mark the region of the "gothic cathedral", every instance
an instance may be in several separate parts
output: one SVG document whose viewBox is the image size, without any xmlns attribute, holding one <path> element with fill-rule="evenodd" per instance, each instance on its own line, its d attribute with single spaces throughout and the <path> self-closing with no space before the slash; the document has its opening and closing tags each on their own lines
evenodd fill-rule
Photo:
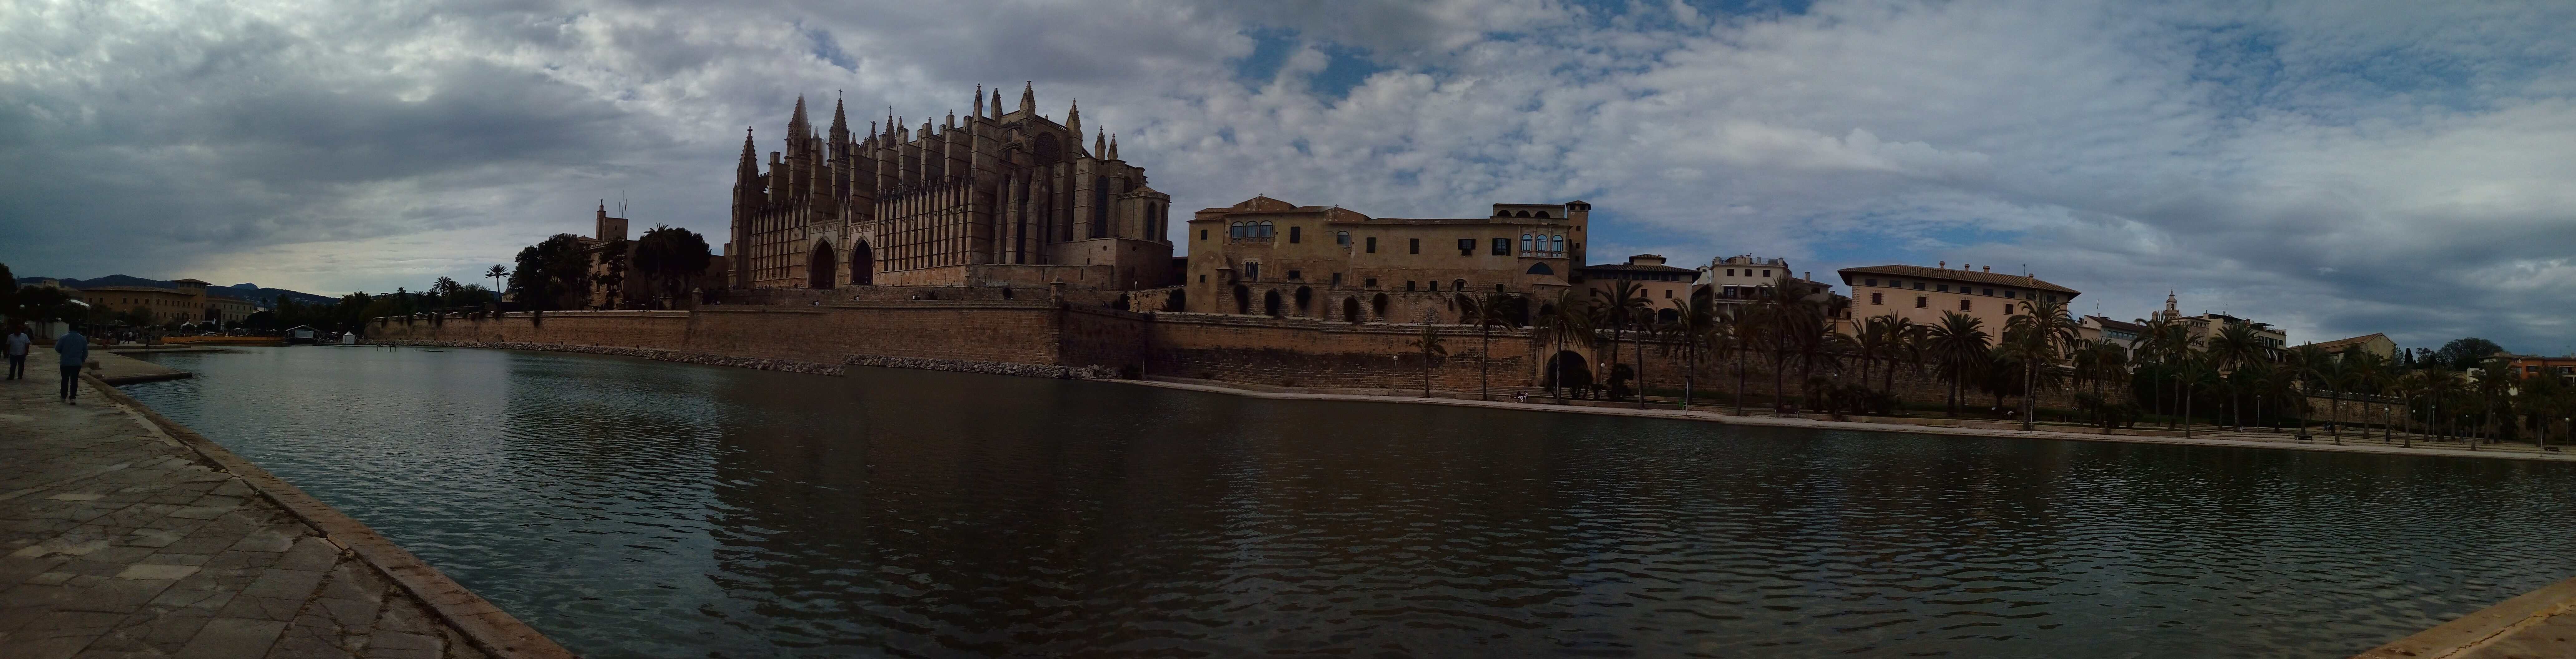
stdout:
<svg viewBox="0 0 2576 659">
<path fill-rule="evenodd" d="M 1114 137 L 1096 135 L 1089 150 L 1083 147 L 1078 103 L 1060 124 L 1037 113 L 1033 90 L 1025 86 L 1016 111 L 1004 113 L 998 88 L 988 103 L 979 85 L 970 117 L 908 128 L 889 115 L 882 130 L 872 122 L 865 137 L 853 134 L 838 101 L 827 134 L 816 135 L 800 97 L 789 122 L 785 151 L 769 152 L 767 173 L 761 172 L 752 138 L 747 131 L 732 202 L 729 285 L 736 288 L 828 288 L 857 285 L 1039 287 L 1058 281 L 1077 288 L 1130 290 L 1167 286 L 1176 278 L 1168 232 L 1169 196 L 1147 187 L 1143 170 L 1120 160 Z"/>
</svg>

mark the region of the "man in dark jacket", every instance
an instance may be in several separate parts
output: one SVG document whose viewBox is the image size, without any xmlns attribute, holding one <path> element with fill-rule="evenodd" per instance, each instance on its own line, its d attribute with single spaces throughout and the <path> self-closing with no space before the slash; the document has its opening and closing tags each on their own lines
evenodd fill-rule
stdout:
<svg viewBox="0 0 2576 659">
<path fill-rule="evenodd" d="M 89 339 L 75 327 L 56 337 L 54 347 L 60 358 L 62 379 L 60 399 L 69 404 L 76 404 L 79 372 L 88 359 L 89 353 L 87 344 Z"/>
</svg>

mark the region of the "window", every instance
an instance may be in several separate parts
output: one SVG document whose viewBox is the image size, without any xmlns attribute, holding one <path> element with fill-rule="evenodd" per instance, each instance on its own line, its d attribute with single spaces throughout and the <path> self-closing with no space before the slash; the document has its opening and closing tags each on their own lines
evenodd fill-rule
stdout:
<svg viewBox="0 0 2576 659">
<path fill-rule="evenodd" d="M 1416 290 L 1416 281 L 1412 280 L 1408 280 L 1405 284 L 1405 289 L 1408 293 Z"/>
<path fill-rule="evenodd" d="M 1420 254 L 1420 238 L 1414 238 L 1410 239 L 1409 250 L 1410 254 Z"/>
<path fill-rule="evenodd" d="M 1925 290 L 1925 283 L 1918 281 L 1912 283 L 1912 290 Z"/>
<path fill-rule="evenodd" d="M 2046 297 L 2046 301 L 2054 303 L 2058 301 L 2055 295 L 2051 294 Z"/>
<path fill-rule="evenodd" d="M 1439 283 L 1435 280 L 1426 281 L 1429 291 L 1433 292 L 1437 292 L 1441 289 L 1437 288 Z"/>
<path fill-rule="evenodd" d="M 1989 288 L 1982 289 L 1982 294 L 1986 296 L 1993 296 L 1996 294 L 1995 289 Z"/>
<path fill-rule="evenodd" d="M 2004 291 L 2004 297 L 2010 299 L 2014 299 L 2017 295 L 2017 291 L 2009 290 Z"/>
<path fill-rule="evenodd" d="M 1203 274 L 1199 278 L 1199 282 L 1203 283 L 1207 281 L 1207 275 Z"/>
<path fill-rule="evenodd" d="M 1302 227 L 1290 226 L 1289 242 L 1293 244 L 1302 242 Z"/>
<path fill-rule="evenodd" d="M 1259 222 L 1258 238 L 1266 239 L 1275 236 L 1275 230 L 1272 222 L 1268 221 Z"/>
<path fill-rule="evenodd" d="M 1475 249 L 1475 240 L 1472 238 L 1459 238 L 1457 246 L 1462 256 L 1471 256 Z"/>
<path fill-rule="evenodd" d="M 1950 288 L 1948 284 L 1938 284 L 1935 289 L 1939 292 L 1949 292 Z"/>
<path fill-rule="evenodd" d="M 1928 308 L 1928 298 L 1924 296 L 1917 296 L 1915 300 L 1915 308 Z"/>
<path fill-rule="evenodd" d="M 1535 247 L 1537 240 L 1534 234 L 1523 234 L 1520 239 L 1521 249 L 1524 255 L 1532 255 L 1533 252 L 1542 251 Z"/>
<path fill-rule="evenodd" d="M 1490 255 L 1501 256 L 1510 255 L 1510 239 L 1506 237 L 1492 239 L 1492 243 Z"/>
<path fill-rule="evenodd" d="M 1761 276 L 1767 278 L 1771 277 L 1771 271 L 1766 269 L 1761 271 Z"/>
<path fill-rule="evenodd" d="M 1352 243 L 1350 233 L 1346 231 L 1336 232 L 1336 244 L 1341 245 L 1348 245 Z"/>
<path fill-rule="evenodd" d="M 1296 280 L 1301 279 L 1301 271 L 1292 269 L 1287 272 L 1286 278 L 1290 280 Z"/>
<path fill-rule="evenodd" d="M 1864 285 L 1873 287 L 1878 286 L 1878 280 L 1874 279 L 1864 279 Z"/>
<path fill-rule="evenodd" d="M 1543 262 L 1535 263 L 1526 271 L 1526 274 L 1537 275 L 1554 275 L 1553 269 Z"/>
<path fill-rule="evenodd" d="M 1200 239 L 1204 240 L 1208 239 L 1209 235 L 1209 230 L 1203 228 L 1200 232 Z"/>
<path fill-rule="evenodd" d="M 1877 292 L 1872 292 L 1870 295 L 1870 304 L 1875 305 L 1883 305 L 1882 294 Z"/>
<path fill-rule="evenodd" d="M 1959 301 L 1959 311 L 1963 312 L 1967 312 L 1971 311 L 1971 301 L 1963 299 Z"/>
<path fill-rule="evenodd" d="M 1256 281 L 1259 280 L 1259 268 L 1260 264 L 1257 262 L 1248 262 L 1244 264 L 1244 279 Z"/>
<path fill-rule="evenodd" d="M 1365 248 L 1367 253 L 1376 253 L 1377 249 L 1377 237 L 1369 237 L 1365 239 Z"/>
<path fill-rule="evenodd" d="M 1453 281 L 1453 291 L 1464 291 L 1468 285 L 1465 279 L 1458 279 Z"/>
<path fill-rule="evenodd" d="M 1565 250 L 1566 241 L 1564 235 L 1555 235 L 1553 238 L 1553 246 L 1550 250 L 1552 254 L 1561 256 Z"/>
<path fill-rule="evenodd" d="M 1364 281 L 1364 286 L 1372 288 L 1376 287 L 1378 284 L 1376 278 L 1366 278 Z"/>
<path fill-rule="evenodd" d="M 1241 239 L 1246 237 L 1244 231 L 1244 223 L 1240 222 L 1230 224 L 1229 239 Z"/>
<path fill-rule="evenodd" d="M 1663 292 L 1666 299 L 1672 298 L 1672 289 L 1665 289 Z"/>
<path fill-rule="evenodd" d="M 1331 284 L 1338 287 L 1342 282 L 1343 274 L 1338 272 L 1332 274 L 1331 279 Z"/>
</svg>

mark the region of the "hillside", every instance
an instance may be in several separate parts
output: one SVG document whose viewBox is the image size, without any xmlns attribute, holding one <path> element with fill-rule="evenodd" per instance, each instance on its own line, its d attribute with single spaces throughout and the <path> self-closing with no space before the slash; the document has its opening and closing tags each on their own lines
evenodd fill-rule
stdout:
<svg viewBox="0 0 2576 659">
<path fill-rule="evenodd" d="M 208 286 L 208 295 L 248 300 L 262 307 L 274 307 L 277 299 L 283 296 L 301 303 L 334 303 L 337 298 L 285 289 L 260 287 L 252 283 L 244 283 L 231 286 Z M 118 274 L 88 279 L 57 279 L 65 286 L 77 289 L 101 286 L 142 286 L 171 288 L 177 286 L 174 280 L 154 280 Z M 38 283 L 46 277 L 20 277 L 17 282 L 22 285 Z"/>
</svg>

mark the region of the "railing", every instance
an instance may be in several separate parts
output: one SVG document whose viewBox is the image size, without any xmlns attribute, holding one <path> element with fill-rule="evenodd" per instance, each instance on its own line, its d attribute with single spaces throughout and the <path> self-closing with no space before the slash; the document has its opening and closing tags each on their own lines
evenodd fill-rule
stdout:
<svg viewBox="0 0 2576 659">
<path fill-rule="evenodd" d="M 1566 252 L 1562 251 L 1534 250 L 1529 250 L 1525 249 L 1520 251 L 1520 256 L 1527 257 L 1556 258 L 1562 258 L 1566 256 Z"/>
</svg>

